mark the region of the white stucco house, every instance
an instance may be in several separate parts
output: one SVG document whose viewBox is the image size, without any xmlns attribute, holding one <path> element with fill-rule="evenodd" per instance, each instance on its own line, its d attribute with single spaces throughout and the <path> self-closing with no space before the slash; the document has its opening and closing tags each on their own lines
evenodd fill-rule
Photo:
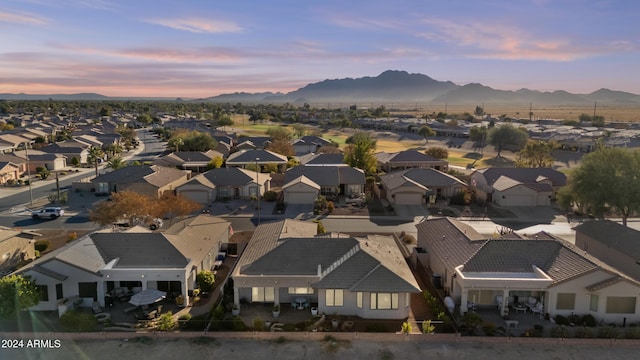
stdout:
<svg viewBox="0 0 640 360">
<path fill-rule="evenodd" d="M 560 187 L 566 185 L 566 176 L 559 171 L 549 168 L 485 168 L 473 172 L 470 177 L 470 184 L 479 202 L 492 202 L 500 206 L 543 206 L 550 205 Z"/>
<path fill-rule="evenodd" d="M 321 186 L 317 184 L 303 175 L 302 175 L 286 183 L 282 188 L 284 195 L 284 202 L 288 204 L 314 204 L 315 199 L 320 195 Z"/>
<path fill-rule="evenodd" d="M 164 232 L 153 232 L 139 229 L 134 232 L 94 232 L 49 253 L 17 271 L 18 273 L 30 276 L 40 288 L 42 293 L 41 301 L 29 310 L 58 310 L 71 298 L 81 306 L 91 307 L 96 300 L 101 306 L 105 307 L 105 296 L 115 288 L 144 289 L 156 289 L 183 296 L 188 307 L 188 291 L 194 289 L 197 271 L 211 269 L 222 244 L 229 241 L 231 224 L 225 220 L 207 215 L 199 215 L 178 222 Z"/>
<path fill-rule="evenodd" d="M 494 239 L 487 239 L 468 226 L 450 218 L 438 218 L 424 221 L 418 225 L 418 247 L 426 252 L 419 256 L 427 257 L 423 263 L 427 263 L 433 273 L 438 275 L 445 292 L 455 301 L 458 311 L 462 314 L 468 311 L 468 305 L 493 308 L 503 315 L 509 314 L 509 307 L 519 304 L 536 306 L 536 311 L 553 317 L 557 315 L 593 315 L 597 321 L 620 324 L 640 321 L 640 283 L 582 252 L 578 252 L 573 245 L 544 232 L 528 236 L 511 233 Z"/>
<path fill-rule="evenodd" d="M 185 183 L 176 188 L 176 193 L 199 203 L 204 204 L 227 199 L 247 199 L 256 198 L 258 193 L 262 196 L 266 191 L 270 191 L 271 175 L 266 173 L 261 173 L 241 168 L 219 168 L 210 170 L 202 174 L 197 175 Z"/>
<path fill-rule="evenodd" d="M 316 235 L 317 224 L 309 222 L 287 219 L 259 225 L 239 261 L 232 275 L 234 283 L 234 304 L 259 303 L 288 304 L 295 303 L 297 298 L 304 297 L 317 307 L 319 313 L 357 316 L 369 319 L 405 319 L 410 313 L 410 293 L 420 293 L 420 288 L 392 237 L 375 235 L 359 238 L 336 234 Z"/>
</svg>

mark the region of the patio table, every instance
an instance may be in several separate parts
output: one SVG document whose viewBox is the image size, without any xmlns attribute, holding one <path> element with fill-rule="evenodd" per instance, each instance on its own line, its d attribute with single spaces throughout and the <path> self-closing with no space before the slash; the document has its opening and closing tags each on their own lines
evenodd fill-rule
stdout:
<svg viewBox="0 0 640 360">
<path fill-rule="evenodd" d="M 303 310 L 304 308 L 304 306 L 307 301 L 307 299 L 303 297 L 297 297 L 299 298 L 295 298 L 295 301 L 298 306 L 297 309 L 299 310 Z"/>
<path fill-rule="evenodd" d="M 516 305 L 515 307 L 514 305 L 514 310 L 515 308 L 516 312 L 521 312 L 526 313 L 526 312 L 528 308 L 526 306 L 522 305 Z"/>
</svg>

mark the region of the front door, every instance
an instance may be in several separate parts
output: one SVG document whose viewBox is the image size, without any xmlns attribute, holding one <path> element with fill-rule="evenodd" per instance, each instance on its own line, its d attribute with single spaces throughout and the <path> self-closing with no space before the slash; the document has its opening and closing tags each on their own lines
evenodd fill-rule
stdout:
<svg viewBox="0 0 640 360">
<path fill-rule="evenodd" d="M 234 188 L 234 197 L 235 199 L 239 199 L 240 197 L 240 188 Z"/>
</svg>

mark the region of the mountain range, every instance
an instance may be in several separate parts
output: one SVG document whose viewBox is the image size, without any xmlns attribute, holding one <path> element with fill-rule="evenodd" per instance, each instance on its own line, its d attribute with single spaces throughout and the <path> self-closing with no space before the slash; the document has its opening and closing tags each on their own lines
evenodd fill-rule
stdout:
<svg viewBox="0 0 640 360">
<path fill-rule="evenodd" d="M 450 81 L 441 81 L 435 80 L 426 75 L 396 70 L 388 70 L 375 77 L 350 78 L 325 80 L 307 85 L 297 90 L 286 93 L 275 93 L 271 92 L 253 93 L 239 92 L 192 100 L 222 103 L 292 103 L 300 105 L 304 103 L 347 103 L 378 102 L 415 103 L 484 104 L 520 104 L 529 103 L 549 105 L 589 105 L 595 102 L 605 103 L 609 105 L 630 106 L 640 105 L 640 95 L 626 92 L 603 89 L 587 94 L 575 94 L 560 90 L 548 92 L 526 89 L 514 91 L 494 89 L 477 83 L 458 85 Z M 22 94 L 0 94 L 0 99 L 11 100 L 27 99 L 34 100 L 45 100 L 50 98 L 56 100 L 97 100 L 132 99 L 134 98 L 108 97 L 98 94 L 89 93 L 83 94 L 34 95 Z"/>
</svg>

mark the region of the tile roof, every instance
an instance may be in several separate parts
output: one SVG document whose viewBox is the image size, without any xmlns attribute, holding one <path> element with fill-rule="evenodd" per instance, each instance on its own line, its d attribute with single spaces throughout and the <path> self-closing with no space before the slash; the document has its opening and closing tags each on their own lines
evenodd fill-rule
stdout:
<svg viewBox="0 0 640 360">
<path fill-rule="evenodd" d="M 397 187 L 405 181 L 409 180 L 424 187 L 448 187 L 458 185 L 463 186 L 467 185 L 465 183 L 455 177 L 435 169 L 427 168 L 414 168 L 381 175 L 380 178 L 387 188 L 392 189 Z"/>
<path fill-rule="evenodd" d="M 344 163 L 344 154 L 328 154 L 326 153 L 316 154 L 311 153 L 298 157 L 301 165 L 310 166 L 336 165 L 343 166 L 349 166 Z"/>
<path fill-rule="evenodd" d="M 596 283 L 589 285 L 584 288 L 590 292 L 595 292 L 601 290 L 618 283 L 619 282 L 624 280 L 624 278 L 620 276 L 613 276 L 609 278 L 608 278 Z"/>
<path fill-rule="evenodd" d="M 447 268 L 452 269 L 466 262 L 486 241 L 487 237 L 479 234 L 470 226 L 451 218 L 443 217 L 445 218 L 435 218 L 426 220 L 416 225 L 418 232 L 418 246 L 427 248 L 429 252 L 441 260 Z"/>
<path fill-rule="evenodd" d="M 230 165 L 235 165 L 248 164 L 255 163 L 257 158 L 259 164 L 284 164 L 288 161 L 287 157 L 267 150 L 257 149 L 255 150 L 243 150 L 230 154 L 227 159 L 226 163 Z"/>
<path fill-rule="evenodd" d="M 442 160 L 434 157 L 423 153 L 416 150 L 407 150 L 394 153 L 385 153 L 383 152 L 375 154 L 379 161 L 386 164 L 387 163 L 393 164 L 394 163 L 421 162 L 431 162 L 435 161 L 439 162 L 444 160 Z"/>
<path fill-rule="evenodd" d="M 561 282 L 579 276 L 597 269 L 599 266 L 595 263 L 571 250 L 562 241 L 541 239 L 536 240 L 520 239 L 493 239 L 488 241 L 464 264 L 463 272 L 500 272 L 523 273 L 533 273 L 533 265 L 543 271 L 553 279 L 554 283 Z"/>
<path fill-rule="evenodd" d="M 289 219 L 259 224 L 254 233 L 237 264 L 236 268 L 241 270 L 275 248 L 280 245 L 280 239 L 285 239 L 291 237 L 311 237 L 317 234 L 317 223 Z"/>
<path fill-rule="evenodd" d="M 303 175 L 320 186 L 337 186 L 341 184 L 365 184 L 365 176 L 362 170 L 353 168 L 348 166 L 329 166 L 298 166 L 290 169 L 285 172 L 285 184 Z"/>
<path fill-rule="evenodd" d="M 146 182 L 157 187 L 162 187 L 170 183 L 185 177 L 189 173 L 186 171 L 174 168 L 155 165 L 140 165 L 138 166 L 127 166 L 99 176 L 92 181 L 95 182 L 106 182 L 124 184 L 129 184 L 139 182 Z"/>
<path fill-rule="evenodd" d="M 250 171 L 243 169 L 231 167 L 233 168 L 221 168 L 213 169 L 198 175 L 189 180 L 186 184 L 200 183 L 209 186 L 209 184 L 213 184 L 214 186 L 229 186 L 234 185 L 243 186 L 252 182 L 255 181 L 255 171 Z M 266 173 L 261 175 L 266 176 Z"/>
<path fill-rule="evenodd" d="M 90 238 L 97 248 L 105 263 L 108 263 L 115 259 L 118 259 L 113 268 L 145 268 L 149 267 L 162 268 L 183 268 L 189 263 L 189 259 L 176 248 L 176 246 L 161 233 L 93 233 Z"/>
<path fill-rule="evenodd" d="M 282 190 L 284 190 L 296 184 L 301 183 L 309 186 L 315 189 L 320 190 L 320 186 L 303 175 L 301 175 L 282 186 Z"/>
<path fill-rule="evenodd" d="M 613 221 L 606 220 L 600 221 L 587 221 L 575 227 L 576 236 L 583 234 L 592 238 L 607 246 L 623 252 L 636 259 L 640 259 L 640 232 L 636 230 L 617 223 Z M 610 235 L 615 234 L 615 236 Z"/>
<path fill-rule="evenodd" d="M 566 176 L 562 173 L 551 168 L 499 168 L 492 167 L 475 171 L 483 175 L 489 185 L 491 186 L 502 176 L 510 178 L 522 183 L 529 184 L 539 183 L 542 179 L 548 179 L 552 182 L 553 186 L 562 186 L 566 185 Z"/>
<path fill-rule="evenodd" d="M 320 146 L 329 145 L 332 143 L 328 140 L 321 137 L 315 136 L 304 136 L 294 141 L 294 144 L 311 144 Z"/>
</svg>

